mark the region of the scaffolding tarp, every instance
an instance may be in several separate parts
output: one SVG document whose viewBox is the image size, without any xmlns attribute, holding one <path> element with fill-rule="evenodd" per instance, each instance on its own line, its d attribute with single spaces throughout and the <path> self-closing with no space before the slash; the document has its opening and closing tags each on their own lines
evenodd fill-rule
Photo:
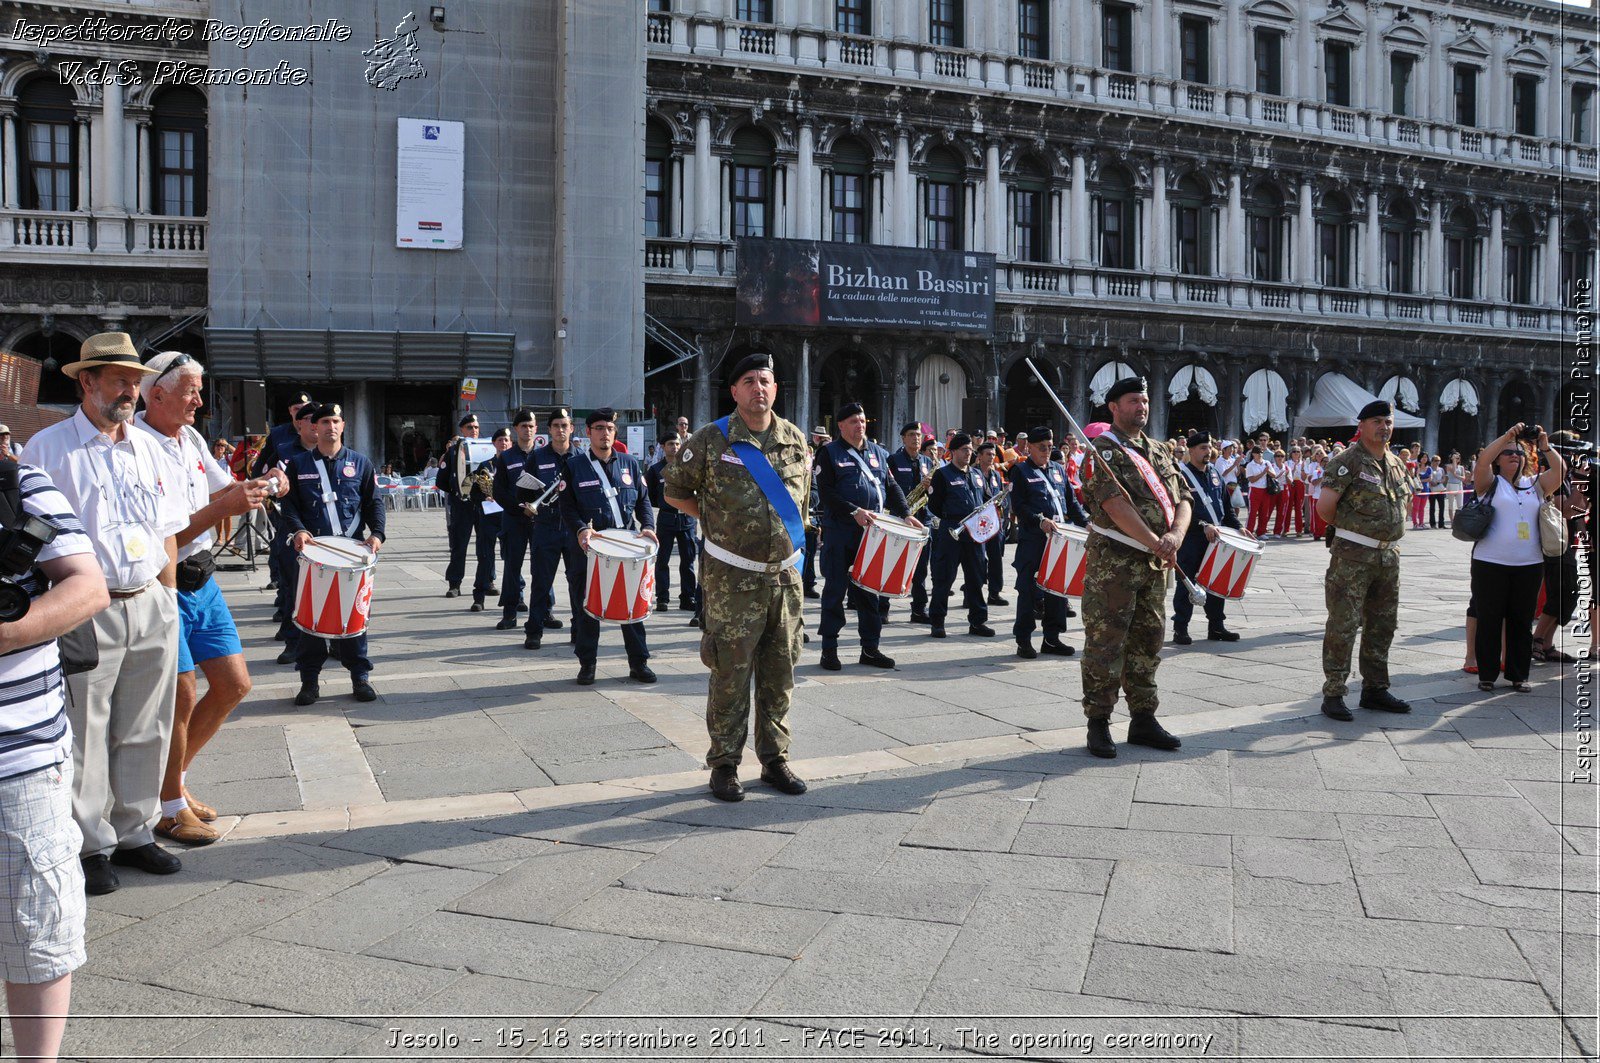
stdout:
<svg viewBox="0 0 1600 1063">
<path fill-rule="evenodd" d="M 1360 410 L 1378 398 L 1342 374 L 1330 373 L 1317 380 L 1312 401 L 1295 419 L 1294 432 L 1299 435 L 1308 429 L 1351 426 L 1357 424 Z M 1421 429 L 1427 422 L 1422 418 L 1396 408 L 1393 415 L 1396 429 L 1406 430 Z"/>
</svg>

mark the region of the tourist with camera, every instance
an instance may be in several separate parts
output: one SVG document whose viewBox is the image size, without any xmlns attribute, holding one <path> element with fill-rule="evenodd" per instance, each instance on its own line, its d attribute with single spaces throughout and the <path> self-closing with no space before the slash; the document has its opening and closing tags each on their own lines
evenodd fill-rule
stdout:
<svg viewBox="0 0 1600 1063">
<path fill-rule="evenodd" d="M 108 605 L 106 586 L 91 543 L 70 504 L 40 469 L 8 460 L 0 463 L 0 690 L 7 692 L 0 703 L 0 888 L 12 901 L 0 939 L 0 966 L 4 971 L 6 997 L 17 1058 L 55 1059 L 66 1023 L 73 971 L 83 964 L 86 908 L 78 854 L 83 838 L 73 817 L 73 730 L 67 718 L 59 639 Z"/>
<path fill-rule="evenodd" d="M 1472 605 L 1477 621 L 1475 637 L 1480 690 L 1491 691 L 1502 670 L 1500 643 L 1502 626 L 1505 634 L 1503 672 L 1515 692 L 1527 692 L 1532 653 L 1532 626 L 1545 566 L 1538 524 L 1542 501 L 1560 488 L 1566 465 L 1541 427 L 1517 424 L 1484 448 L 1473 477 L 1476 497 L 1489 500 L 1494 512 L 1486 533 L 1474 543 L 1471 564 Z M 1542 473 L 1537 473 L 1538 458 L 1549 465 Z"/>
<path fill-rule="evenodd" d="M 73 812 L 83 835 L 84 888 L 91 894 L 109 893 L 119 886 L 112 864 L 167 875 L 181 870 L 181 862 L 154 842 L 153 829 L 159 813 L 158 791 L 167 753 L 177 678 L 179 618 L 175 589 L 176 537 L 190 522 L 158 442 L 131 424 L 144 381 L 156 372 L 144 366 L 129 335 L 106 332 L 85 339 L 78 359 L 61 370 L 76 381 L 82 401 L 75 415 L 36 434 L 29 446 L 30 461 L 46 472 L 80 518 L 109 587 L 110 604 L 94 616 L 92 629 L 98 665 L 67 678 L 71 694 L 67 712 L 75 735 Z"/>
</svg>

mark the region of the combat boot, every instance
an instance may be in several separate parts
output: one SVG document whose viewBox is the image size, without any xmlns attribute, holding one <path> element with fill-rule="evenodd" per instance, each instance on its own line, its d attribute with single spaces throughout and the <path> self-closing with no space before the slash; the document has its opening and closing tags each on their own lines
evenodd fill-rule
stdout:
<svg viewBox="0 0 1600 1063">
<path fill-rule="evenodd" d="M 1075 648 L 1055 638 L 1043 638 L 1039 652 L 1048 655 L 1071 657 L 1075 654 Z"/>
<path fill-rule="evenodd" d="M 824 670 L 835 671 L 842 671 L 842 664 L 838 657 L 836 645 L 827 645 L 821 650 L 820 665 Z"/>
<path fill-rule="evenodd" d="M 1109 718 L 1104 717 L 1089 718 L 1087 745 L 1088 750 L 1093 756 L 1105 759 L 1113 759 L 1118 755 L 1109 730 Z"/>
<path fill-rule="evenodd" d="M 739 779 L 736 765 L 716 765 L 712 770 L 710 780 L 710 793 L 719 800 L 730 802 L 738 802 L 744 799 L 744 791 Z"/>
<path fill-rule="evenodd" d="M 1191 645 L 1194 641 L 1189 634 L 1186 625 L 1174 625 L 1174 632 L 1172 640 L 1173 644 L 1183 646 Z"/>
<path fill-rule="evenodd" d="M 1353 721 L 1354 717 L 1345 702 L 1343 696 L 1325 696 L 1321 705 L 1321 713 L 1330 718 L 1343 722 Z"/>
<path fill-rule="evenodd" d="M 1030 639 L 1018 640 L 1016 653 L 1017 657 L 1027 660 L 1037 659 L 1038 655 L 1038 651 L 1034 648 Z"/>
<path fill-rule="evenodd" d="M 1239 634 L 1223 627 L 1219 627 L 1208 631 L 1207 640 L 1209 641 L 1235 642 L 1240 640 Z"/>
<path fill-rule="evenodd" d="M 1132 716 L 1128 729 L 1127 742 L 1165 751 L 1175 750 L 1181 747 L 1181 740 L 1164 729 L 1153 714 L 1137 714 Z"/>
<path fill-rule="evenodd" d="M 1359 701 L 1360 707 L 1367 709 L 1400 714 L 1411 712 L 1411 704 L 1392 694 L 1387 688 L 1379 689 L 1368 689 L 1364 688 Z"/>
</svg>

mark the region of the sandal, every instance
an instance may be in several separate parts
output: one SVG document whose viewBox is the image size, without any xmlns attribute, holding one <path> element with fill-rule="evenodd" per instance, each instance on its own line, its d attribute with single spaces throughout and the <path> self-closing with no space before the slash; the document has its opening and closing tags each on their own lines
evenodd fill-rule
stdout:
<svg viewBox="0 0 1600 1063">
<path fill-rule="evenodd" d="M 1577 663 L 1578 659 L 1552 647 L 1547 647 L 1544 652 L 1543 660 L 1550 663 L 1559 663 L 1563 664 L 1572 663 Z"/>
<path fill-rule="evenodd" d="M 1546 643 L 1541 640 L 1534 640 L 1532 644 L 1531 659 L 1532 663 L 1545 663 L 1549 658 L 1547 657 L 1548 649 Z"/>
<path fill-rule="evenodd" d="M 1527 682 L 1512 682 L 1511 687 L 1512 691 L 1519 693 L 1528 693 L 1532 692 L 1532 688 Z"/>
<path fill-rule="evenodd" d="M 1495 685 L 1492 681 L 1482 681 L 1478 683 L 1478 690 L 1484 692 L 1489 692 L 1493 690 Z"/>
<path fill-rule="evenodd" d="M 1479 671 L 1478 666 L 1474 664 L 1475 665 L 1464 665 L 1462 669 L 1464 673 L 1476 675 Z"/>
</svg>

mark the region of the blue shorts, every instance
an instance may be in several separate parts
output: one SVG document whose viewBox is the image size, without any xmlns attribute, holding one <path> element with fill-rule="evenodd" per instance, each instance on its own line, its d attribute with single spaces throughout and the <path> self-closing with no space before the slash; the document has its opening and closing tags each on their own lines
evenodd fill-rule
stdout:
<svg viewBox="0 0 1600 1063">
<path fill-rule="evenodd" d="M 216 581 L 212 578 L 200 590 L 192 592 L 178 591 L 180 629 L 178 673 L 194 671 L 196 664 L 218 658 L 242 653 L 242 645 L 233 619 Z"/>
</svg>

